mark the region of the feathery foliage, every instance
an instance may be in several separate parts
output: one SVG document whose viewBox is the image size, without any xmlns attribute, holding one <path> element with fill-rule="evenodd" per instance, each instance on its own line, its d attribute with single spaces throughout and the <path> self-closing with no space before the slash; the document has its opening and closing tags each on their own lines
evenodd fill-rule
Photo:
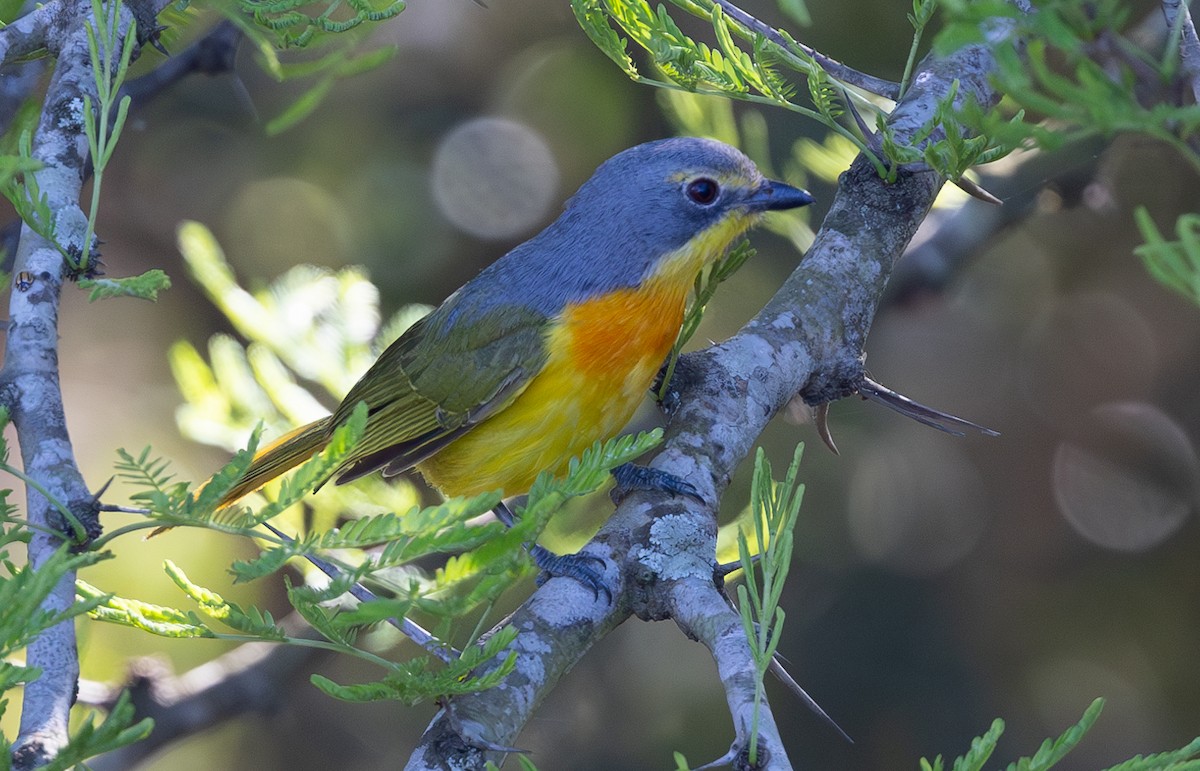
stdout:
<svg viewBox="0 0 1200 771">
<path fill-rule="evenodd" d="M 47 196 L 40 188 L 36 173 L 44 165 L 32 156 L 32 128 L 24 128 L 19 136 L 15 155 L 11 154 L 0 156 L 0 192 L 9 202 L 26 227 L 56 247 L 66 260 L 69 254 L 57 241 L 53 214 L 50 208 Z"/>
<path fill-rule="evenodd" d="M 727 15 L 714 0 L 672 0 L 672 5 L 712 24 L 716 47 L 695 40 L 683 33 L 663 4 L 655 11 L 647 0 L 572 0 L 572 8 L 579 24 L 595 45 L 633 81 L 657 87 L 712 95 L 783 108 L 816 121 L 853 142 L 873 162 L 882 176 L 887 170 L 854 126 L 841 123 L 846 98 L 854 99 L 859 108 L 876 110 L 873 103 L 838 85 L 786 31 L 774 30 L 785 43 L 772 40 Z M 781 66 L 803 75 L 811 107 L 795 102 L 796 86 L 778 73 Z M 646 53 L 659 77 L 644 75 L 628 52 L 630 41 Z"/>
<path fill-rule="evenodd" d="M 793 545 L 793 534 L 804 492 L 804 485 L 798 482 L 798 473 L 804 447 L 801 443 L 797 448 L 783 480 L 777 483 L 773 480 L 771 466 L 762 448 L 757 449 L 751 486 L 751 515 L 755 541 L 751 544 L 744 531 L 739 531 L 738 546 L 744 581 L 737 589 L 738 605 L 744 630 L 751 645 L 751 654 L 756 666 L 755 699 L 748 751 L 751 766 L 757 763 L 758 722 L 760 706 L 765 699 L 765 677 L 779 643 L 785 616 L 779 602 L 790 565 Z M 757 580 L 754 568 L 757 555 L 762 581 Z"/>
<path fill-rule="evenodd" d="M 17 517 L 18 509 L 8 501 L 13 490 L 0 487 L 0 715 L 4 712 L 8 702 L 4 697 L 7 691 L 35 680 L 41 675 L 41 670 L 20 663 L 21 651 L 44 631 L 58 624 L 67 623 L 100 607 L 107 598 L 98 594 L 82 596 L 65 608 L 49 610 L 46 602 L 59 582 L 67 575 L 101 561 L 111 555 L 93 552 L 74 553 L 70 545 L 64 545 L 36 566 L 15 560 L 11 547 L 27 544 L 33 536 L 31 524 Z M 133 722 L 134 712 L 126 694 L 122 694 L 115 705 L 97 726 L 94 715 L 85 717 L 74 729 L 68 741 L 47 768 L 64 769 L 74 767 L 89 758 L 144 738 L 152 728 L 152 720 Z M 7 767 L 11 751 L 11 742 L 0 734 L 0 763 Z M 0 456 L 3 470 L 12 471 L 7 462 L 8 442 L 0 435 Z M 8 422 L 7 414 L 0 410 L 0 428 Z"/>
<path fill-rule="evenodd" d="M 1055 766 L 1082 741 L 1095 724 L 1103 708 L 1104 700 L 1097 697 L 1088 707 L 1079 721 L 1057 737 L 1045 740 L 1033 755 L 1020 758 L 1006 766 L 1006 771 L 1045 771 Z M 1200 767 L 1200 760 L 1194 760 L 1200 753 L 1200 739 L 1196 739 L 1184 747 L 1177 750 L 1146 756 L 1138 756 L 1110 768 L 1105 771 L 1197 771 Z M 996 719 L 987 732 L 973 740 L 967 753 L 955 759 L 950 768 L 954 771 L 981 771 L 993 753 L 1005 727 L 1003 719 Z M 940 754 L 931 761 L 921 758 L 920 771 L 945 771 L 947 765 Z"/>
<path fill-rule="evenodd" d="M 1011 4 L 996 2 L 973 3 L 956 0 L 942 4 L 948 9 L 947 25 L 935 40 L 935 50 L 945 52 L 968 43 L 981 42 L 991 19 L 1006 18 L 1016 26 L 1015 36 L 1026 40 L 1024 55 L 1010 44 L 991 47 L 997 59 L 996 83 L 1017 111 L 1013 119 L 1002 111 L 970 105 L 963 112 L 963 123 L 973 131 L 991 138 L 998 146 L 1055 148 L 1087 137 L 1137 133 L 1159 140 L 1177 149 L 1184 159 L 1200 170 L 1200 156 L 1193 141 L 1200 130 L 1200 104 L 1177 105 L 1162 96 L 1180 90 L 1182 74 L 1177 45 L 1168 45 L 1159 57 L 1149 54 L 1125 38 L 1123 31 L 1129 24 L 1130 7 L 1119 0 L 1103 0 L 1086 8 L 1070 0 L 1049 0 L 1038 4 L 1037 13 L 1021 14 Z M 1095 56 L 1101 48 L 1125 52 L 1123 56 Z M 1025 120 L 1026 115 L 1037 115 L 1037 123 Z"/>
<path fill-rule="evenodd" d="M 338 82 L 378 67 L 392 58 L 398 50 L 393 44 L 362 52 L 364 45 L 376 26 L 399 15 L 407 7 L 404 0 L 240 0 L 221 6 L 222 12 L 246 34 L 256 49 L 259 62 L 278 81 L 302 79 L 310 83 L 303 93 L 278 115 L 265 123 L 268 135 L 276 135 L 292 128 L 317 109 Z"/>
<path fill-rule="evenodd" d="M 1186 297 L 1194 303 L 1200 306 L 1200 214 L 1186 213 L 1180 216 L 1176 223 L 1177 241 L 1167 241 L 1154 223 L 1146 207 L 1140 206 L 1134 211 L 1135 218 L 1145 244 L 1133 250 L 1141 259 L 1148 272 L 1162 284 Z"/>
<path fill-rule="evenodd" d="M 668 356 L 656 396 L 660 403 L 666 398 L 675 369 L 683 348 L 695 333 L 702 320 L 705 308 L 715 295 L 719 285 L 733 275 L 755 252 L 748 240 L 743 240 L 732 247 L 723 257 L 701 271 L 695 278 L 693 292 L 685 313 L 683 324 Z"/>
</svg>

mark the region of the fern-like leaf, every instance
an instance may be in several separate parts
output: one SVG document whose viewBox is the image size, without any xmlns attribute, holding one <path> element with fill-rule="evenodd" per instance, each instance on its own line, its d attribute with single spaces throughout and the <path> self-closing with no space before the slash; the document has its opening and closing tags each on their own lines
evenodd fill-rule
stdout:
<svg viewBox="0 0 1200 771">
<path fill-rule="evenodd" d="M 341 685 L 319 675 L 310 677 L 314 685 L 327 694 L 342 700 L 360 702 L 395 700 L 412 705 L 431 698 L 478 692 L 498 685 L 515 668 L 516 652 L 510 652 L 484 674 L 474 674 L 475 670 L 483 664 L 497 658 L 515 639 L 516 629 L 505 627 L 494 634 L 484 643 L 464 651 L 462 657 L 445 668 L 430 670 L 431 659 L 422 657 L 398 666 L 398 670 L 377 682 L 354 685 Z"/>
<path fill-rule="evenodd" d="M 191 582 L 183 571 L 171 561 L 167 560 L 163 563 L 165 572 L 182 591 L 199 606 L 202 612 L 212 618 L 220 621 L 239 632 L 259 638 L 271 640 L 282 640 L 286 638 L 286 632 L 277 626 L 270 613 L 253 607 L 243 608 L 235 603 L 226 601 L 220 594 Z"/>
</svg>

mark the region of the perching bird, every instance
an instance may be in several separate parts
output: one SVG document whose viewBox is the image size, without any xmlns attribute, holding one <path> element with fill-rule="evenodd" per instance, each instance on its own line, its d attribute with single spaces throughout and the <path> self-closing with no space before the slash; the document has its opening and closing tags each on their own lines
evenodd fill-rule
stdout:
<svg viewBox="0 0 1200 771">
<path fill-rule="evenodd" d="M 599 439 L 610 438 L 628 422 L 677 338 L 694 277 L 766 212 L 804 206 L 814 200 L 806 191 L 764 178 L 751 161 L 736 149 L 710 139 L 676 138 L 641 144 L 606 160 L 569 201 L 555 222 L 481 272 L 390 345 L 329 416 L 294 430 L 258 452 L 242 480 L 224 497 L 228 504 L 315 455 L 360 401 L 366 403 L 369 417 L 361 440 L 334 476 L 342 484 L 382 468 L 385 476 L 415 469 L 447 496 L 471 495 L 500 488 L 508 497 L 526 493 L 540 471 L 563 472 L 571 458 Z"/>
</svg>

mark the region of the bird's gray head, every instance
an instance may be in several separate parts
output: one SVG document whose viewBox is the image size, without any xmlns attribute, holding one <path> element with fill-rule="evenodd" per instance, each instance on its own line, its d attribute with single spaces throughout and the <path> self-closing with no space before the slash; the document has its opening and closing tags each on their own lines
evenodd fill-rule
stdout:
<svg viewBox="0 0 1200 771">
<path fill-rule="evenodd" d="M 721 223 L 733 223 L 726 234 L 715 239 L 721 249 L 763 212 L 804 206 L 814 200 L 806 191 L 764 178 L 753 162 L 737 149 L 712 139 L 676 138 L 645 143 L 623 151 L 604 162 L 567 203 L 561 216 L 541 233 L 522 244 L 481 274 L 478 294 L 484 293 L 483 287 L 521 287 L 526 294 L 520 298 L 510 297 L 508 288 L 489 299 L 475 298 L 474 302 L 489 306 L 514 302 L 548 312 L 557 312 L 564 302 L 638 284 L 668 255 L 677 252 L 701 233 L 714 233 Z M 477 281 L 463 288 L 474 296 Z"/>
<path fill-rule="evenodd" d="M 622 151 L 605 162 L 568 202 L 561 223 L 585 225 L 600 234 L 605 240 L 639 244 L 639 250 L 653 257 L 678 249 L 702 231 L 731 215 L 755 215 L 769 210 L 794 208 L 813 202 L 809 193 L 790 186 L 765 179 L 751 160 L 735 148 L 715 140 L 687 137 L 650 142 Z"/>
</svg>

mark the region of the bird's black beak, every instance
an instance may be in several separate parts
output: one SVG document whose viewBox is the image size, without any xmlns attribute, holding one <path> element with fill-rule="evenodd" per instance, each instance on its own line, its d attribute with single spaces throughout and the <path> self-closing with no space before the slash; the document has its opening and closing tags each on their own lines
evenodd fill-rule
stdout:
<svg viewBox="0 0 1200 771">
<path fill-rule="evenodd" d="M 752 211 L 763 211 L 786 210 L 800 207 L 813 203 L 815 199 L 806 191 L 781 182 L 772 180 L 765 180 L 748 195 L 744 202 Z"/>
</svg>

